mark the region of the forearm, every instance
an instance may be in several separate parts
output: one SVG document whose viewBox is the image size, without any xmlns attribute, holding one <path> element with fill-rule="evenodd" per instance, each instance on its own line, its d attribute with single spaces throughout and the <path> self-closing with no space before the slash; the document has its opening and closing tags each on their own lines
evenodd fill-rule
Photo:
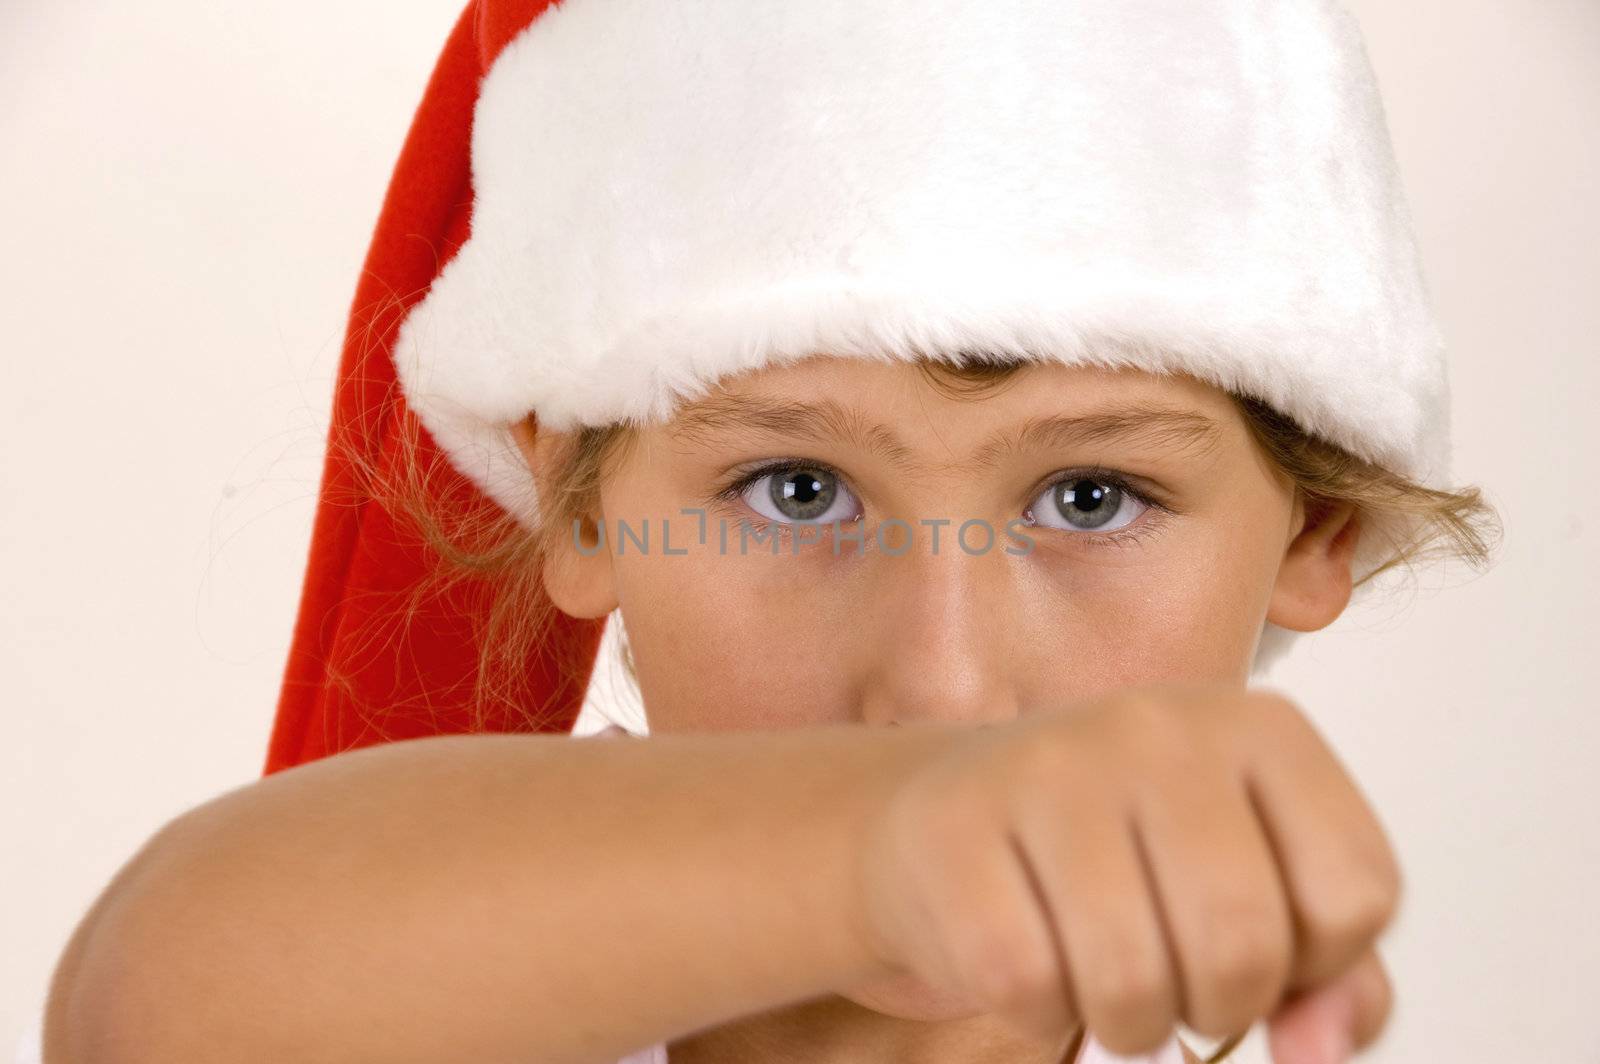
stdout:
<svg viewBox="0 0 1600 1064">
<path fill-rule="evenodd" d="M 853 861 L 865 818 L 905 769 L 948 735 L 947 729 L 872 729 L 838 726 L 781 732 L 657 737 L 645 742 L 573 742 L 564 737 L 502 736 L 424 740 L 350 754 L 272 777 L 210 802 L 169 826 L 104 902 L 69 976 L 56 979 L 46 1039 L 46 1064 L 152 1059 L 606 1061 L 645 1044 L 880 975 L 858 928 Z"/>
</svg>

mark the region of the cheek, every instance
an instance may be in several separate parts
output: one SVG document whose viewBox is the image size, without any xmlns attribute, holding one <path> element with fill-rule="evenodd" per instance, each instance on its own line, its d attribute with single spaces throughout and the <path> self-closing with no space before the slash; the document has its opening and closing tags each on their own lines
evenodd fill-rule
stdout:
<svg viewBox="0 0 1600 1064">
<path fill-rule="evenodd" d="M 852 575 L 824 549 L 799 556 L 740 556 L 691 547 L 688 554 L 630 553 L 614 558 L 618 594 L 653 732 L 773 729 L 860 719 L 865 679 L 887 654 L 960 653 L 984 668 L 998 695 L 1028 706 L 1096 696 L 1110 690 L 1161 682 L 1245 683 L 1281 551 L 1268 522 L 1194 523 L 1175 535 L 1130 548 L 1046 547 L 971 584 L 954 601 L 918 603 L 916 587 L 894 584 L 898 570 Z M 928 613 L 953 606 L 981 612 L 984 623 L 963 625 Z M 674 543 L 692 543 L 692 535 L 674 535 Z"/>
<path fill-rule="evenodd" d="M 1131 548 L 1107 559 L 1081 550 L 1069 557 L 1042 555 L 1036 560 L 1029 612 L 1023 629 L 1036 634 L 1021 651 L 1029 655 L 1027 701 L 1058 697 L 1065 676 L 1074 696 L 1091 697 L 1117 689 L 1164 682 L 1242 682 L 1248 677 L 1251 655 L 1263 620 L 1274 570 L 1268 545 L 1219 532 L 1213 535 L 1191 534 L 1155 546 Z"/>
<path fill-rule="evenodd" d="M 747 558 L 695 552 L 685 556 L 617 558 L 618 596 L 652 731 L 668 732 L 773 729 L 852 720 L 851 678 L 841 662 L 839 640 L 849 638 L 853 627 L 837 615 L 838 603 L 830 600 L 827 578 L 805 560 L 790 558 Z"/>
</svg>

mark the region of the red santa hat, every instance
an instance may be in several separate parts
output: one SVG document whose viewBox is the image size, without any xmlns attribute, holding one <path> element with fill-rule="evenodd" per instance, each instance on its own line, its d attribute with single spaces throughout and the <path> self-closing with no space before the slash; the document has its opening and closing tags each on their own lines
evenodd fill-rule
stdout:
<svg viewBox="0 0 1600 1064">
<path fill-rule="evenodd" d="M 398 161 L 352 308 L 306 582 L 270 752 L 268 771 L 372 741 L 471 729 L 514 730 L 517 721 L 474 721 L 466 710 L 477 665 L 473 605 L 462 601 L 374 647 L 368 627 L 400 606 L 431 560 L 399 544 L 382 506 L 352 500 L 347 445 L 379 467 L 395 460 L 396 426 L 412 412 L 457 479 L 438 490 L 462 506 L 497 506 L 532 529 L 540 503 L 508 428 L 531 412 L 548 429 L 660 420 L 728 374 L 816 354 L 883 359 L 954 358 L 973 350 L 1026 360 L 1179 372 L 1270 403 L 1309 431 L 1430 486 L 1447 481 L 1449 398 L 1445 364 L 1373 73 L 1355 19 L 1333 0 L 799 0 L 473 0 L 448 39 Z M 526 663 L 529 696 L 558 707 L 549 727 L 569 728 L 589 675 L 563 662 L 593 660 L 602 624 L 555 615 L 540 659 Z M 1358 576 L 1376 566 L 1394 529 L 1369 528 L 1355 562 Z M 1268 628 L 1257 667 L 1281 654 L 1290 633 Z M 373 713 L 424 696 L 426 714 Z"/>
</svg>

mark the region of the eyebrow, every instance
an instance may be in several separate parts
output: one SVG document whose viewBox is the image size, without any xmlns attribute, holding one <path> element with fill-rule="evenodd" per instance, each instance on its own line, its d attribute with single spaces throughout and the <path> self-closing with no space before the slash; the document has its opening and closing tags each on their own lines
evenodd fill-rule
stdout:
<svg viewBox="0 0 1600 1064">
<path fill-rule="evenodd" d="M 734 394 L 719 394 L 693 402 L 679 412 L 673 437 L 703 443 L 714 434 L 761 439 L 844 440 L 880 456 L 906 471 L 918 465 L 913 453 L 890 428 L 874 422 L 857 409 L 826 399 L 812 402 L 775 400 Z M 1115 442 L 1176 452 L 1207 453 L 1221 442 L 1222 428 L 1214 419 L 1194 411 L 1149 404 L 1134 405 L 1070 415 L 1045 415 L 1028 419 L 1020 427 L 996 432 L 976 448 L 964 463 L 978 470 L 990 469 L 1008 455 L 1024 451 L 1058 449 Z"/>
</svg>

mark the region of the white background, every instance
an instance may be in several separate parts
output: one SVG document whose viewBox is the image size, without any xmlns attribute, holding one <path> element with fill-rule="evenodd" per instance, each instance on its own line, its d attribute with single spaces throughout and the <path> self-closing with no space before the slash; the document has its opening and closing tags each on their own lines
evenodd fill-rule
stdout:
<svg viewBox="0 0 1600 1064">
<path fill-rule="evenodd" d="M 38 1010 L 49 971 L 72 926 L 119 865 L 168 817 L 259 774 L 299 592 L 345 313 L 391 166 L 433 61 L 459 9 L 457 0 L 135 4 L 11 0 L 0 4 L 0 698 L 0 1044 L 8 1047 Z M 1362 0 L 1356 4 L 1382 85 L 1437 307 L 1452 346 L 1457 479 L 1484 486 L 1507 520 L 1499 566 L 1478 579 L 1461 569 L 1433 573 L 1418 590 L 1304 641 L 1271 680 L 1299 698 L 1364 786 L 1396 841 L 1408 877 L 1404 909 L 1385 942 L 1398 1006 L 1374 1062 L 1600 1062 L 1600 918 L 1598 653 L 1600 381 L 1600 4 L 1593 0 Z M 1240 1062 L 1265 1061 L 1257 1031 Z"/>
</svg>

